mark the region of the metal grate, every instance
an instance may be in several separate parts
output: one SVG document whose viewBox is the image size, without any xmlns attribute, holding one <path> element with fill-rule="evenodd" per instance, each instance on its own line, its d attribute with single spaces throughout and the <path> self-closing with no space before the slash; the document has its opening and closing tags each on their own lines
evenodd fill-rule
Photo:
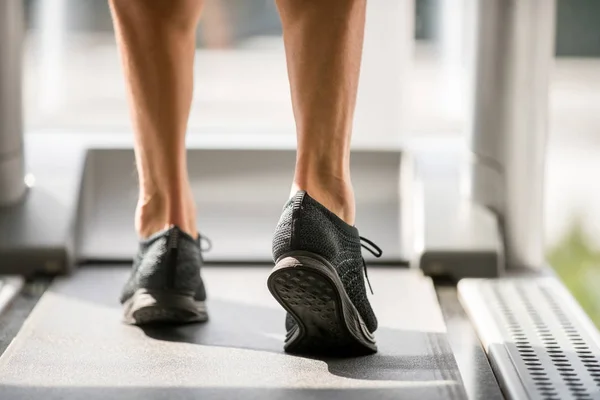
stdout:
<svg viewBox="0 0 600 400">
<path fill-rule="evenodd" d="M 463 305 L 470 316 L 486 349 L 499 380 L 508 397 L 549 400 L 578 399 L 600 399 L 600 356 L 599 335 L 568 292 L 553 278 L 516 278 L 495 280 L 464 280 L 459 285 L 459 291 Z"/>
</svg>

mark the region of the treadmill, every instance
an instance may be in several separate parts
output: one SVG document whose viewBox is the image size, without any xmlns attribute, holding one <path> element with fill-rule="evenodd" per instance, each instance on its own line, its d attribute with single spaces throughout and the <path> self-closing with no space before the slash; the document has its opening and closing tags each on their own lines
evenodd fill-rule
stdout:
<svg viewBox="0 0 600 400">
<path fill-rule="evenodd" d="M 441 138 L 434 145 L 430 139 L 413 139 L 386 146 L 354 146 L 351 160 L 358 207 L 357 226 L 385 250 L 382 259 L 366 258 L 375 295 L 370 298 L 381 323 L 376 335 L 380 352 L 372 356 L 355 358 L 302 357 L 283 353 L 284 312 L 269 294 L 265 282 L 272 266 L 269 242 L 287 192 L 294 160 L 293 142 L 261 146 L 242 140 L 234 145 L 206 136 L 192 139 L 189 148 L 189 169 L 204 233 L 215 243 L 203 271 L 208 291 L 209 323 L 172 327 L 136 327 L 122 324 L 118 293 L 128 273 L 136 240 L 131 221 L 137 196 L 132 145 L 121 136 L 98 140 L 95 136 L 55 132 L 23 135 L 21 101 L 22 0 L 1 0 L 0 13 L 0 399 L 363 399 L 600 399 L 600 334 L 543 258 L 542 213 L 549 68 L 553 52 L 554 0 L 488 0 L 475 2 L 469 140 Z M 251 176 L 261 176 L 253 190 L 244 190 Z M 242 200 L 234 195 L 239 191 L 246 193 Z"/>
</svg>

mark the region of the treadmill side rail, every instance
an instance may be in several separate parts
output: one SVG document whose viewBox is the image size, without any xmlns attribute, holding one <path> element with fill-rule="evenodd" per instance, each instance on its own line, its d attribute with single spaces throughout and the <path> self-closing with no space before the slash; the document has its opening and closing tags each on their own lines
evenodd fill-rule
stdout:
<svg viewBox="0 0 600 400">
<path fill-rule="evenodd" d="M 0 316 L 4 312 L 6 308 L 10 305 L 12 301 L 20 292 L 24 284 L 24 279 L 20 276 L 0 276 Z"/>
<path fill-rule="evenodd" d="M 459 283 L 458 288 L 460 301 L 476 329 L 503 391 L 509 399 L 600 399 L 600 335 L 587 316 L 559 280 L 553 276 L 534 275 L 497 280 L 487 279 L 465 279 Z"/>
</svg>

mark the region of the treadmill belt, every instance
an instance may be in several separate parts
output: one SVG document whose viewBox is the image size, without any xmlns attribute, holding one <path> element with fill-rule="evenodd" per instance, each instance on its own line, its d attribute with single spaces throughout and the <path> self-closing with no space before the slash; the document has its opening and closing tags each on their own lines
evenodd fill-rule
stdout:
<svg viewBox="0 0 600 400">
<path fill-rule="evenodd" d="M 284 312 L 269 294 L 265 282 L 270 270 L 266 267 L 206 267 L 203 271 L 208 291 L 209 323 L 175 327 L 138 328 L 120 323 L 121 310 L 117 300 L 121 286 L 128 274 L 128 267 L 83 267 L 71 277 L 57 279 L 41 299 L 12 343 L 0 359 L 0 399 L 7 399 L 212 399 L 370 399 L 466 399 L 457 365 L 446 337 L 443 319 L 431 281 L 415 270 L 384 268 L 371 268 L 369 273 L 375 292 L 372 301 L 380 322 L 377 334 L 379 353 L 373 356 L 344 359 L 302 357 L 285 354 L 282 349 L 284 331 Z"/>
</svg>

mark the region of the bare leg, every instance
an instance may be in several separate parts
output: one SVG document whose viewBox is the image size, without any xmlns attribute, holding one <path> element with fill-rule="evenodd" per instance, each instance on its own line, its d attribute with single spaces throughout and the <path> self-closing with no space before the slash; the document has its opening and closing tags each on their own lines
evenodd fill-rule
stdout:
<svg viewBox="0 0 600 400">
<path fill-rule="evenodd" d="M 230 47 L 232 40 L 232 31 L 228 13 L 223 0 L 205 0 L 204 10 L 202 20 L 202 34 L 205 46 L 212 49 L 226 48 Z"/>
<path fill-rule="evenodd" d="M 354 194 L 351 182 L 349 166 L 350 156 L 350 142 L 362 51 L 365 17 L 366 0 L 276 0 L 282 20 L 293 106 L 296 123 L 298 147 L 294 183 L 292 191 L 305 190 L 313 197 L 349 224 L 354 224 L 355 213 Z"/>
<path fill-rule="evenodd" d="M 185 142 L 185 136 L 191 103 L 193 86 L 193 66 L 195 50 L 195 32 L 202 8 L 202 0 L 110 0 L 111 9 L 127 85 L 130 107 L 135 133 L 135 153 L 140 186 L 139 198 L 136 214 L 136 230 L 141 237 L 146 237 L 171 225 L 176 225 L 189 234 L 196 236 L 195 206 L 188 178 Z"/>
</svg>

